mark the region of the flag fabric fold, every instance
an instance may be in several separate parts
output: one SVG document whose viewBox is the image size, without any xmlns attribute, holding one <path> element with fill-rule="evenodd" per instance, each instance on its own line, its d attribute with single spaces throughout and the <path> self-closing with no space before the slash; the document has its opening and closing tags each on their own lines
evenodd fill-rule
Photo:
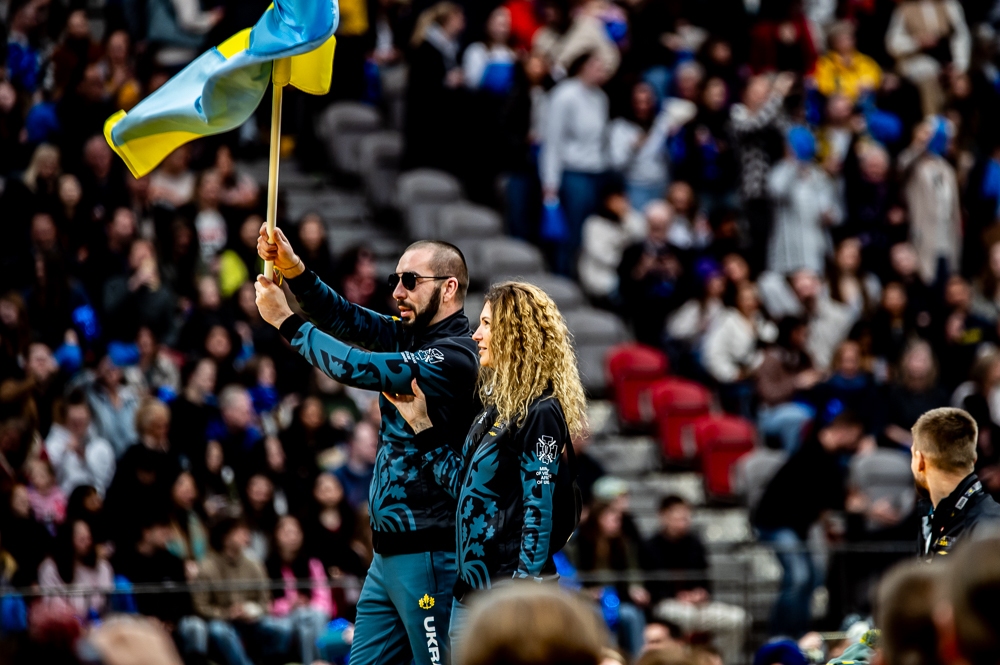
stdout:
<svg viewBox="0 0 1000 665">
<path fill-rule="evenodd" d="M 177 147 L 194 139 L 235 129 L 251 116 L 265 94 L 271 76 L 273 60 L 291 58 L 290 84 L 308 93 L 319 95 L 329 91 L 339 12 L 337 0 L 275 0 L 255 25 L 240 32 L 202 54 L 171 79 L 128 112 L 119 111 L 105 122 L 104 133 L 109 144 L 137 178 L 146 175 Z"/>
</svg>

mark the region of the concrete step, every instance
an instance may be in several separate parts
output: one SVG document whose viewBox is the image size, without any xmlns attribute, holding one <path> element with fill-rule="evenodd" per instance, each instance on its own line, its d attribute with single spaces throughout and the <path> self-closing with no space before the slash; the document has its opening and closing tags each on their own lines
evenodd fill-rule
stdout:
<svg viewBox="0 0 1000 665">
<path fill-rule="evenodd" d="M 705 496 L 702 475 L 694 472 L 679 472 L 677 473 L 652 473 L 638 479 L 631 480 L 630 485 L 633 497 L 642 497 L 652 508 L 653 512 L 658 511 L 659 502 L 667 495 L 676 495 L 680 496 L 695 506 L 705 505 Z"/>
<path fill-rule="evenodd" d="M 692 520 L 694 528 L 698 530 L 707 546 L 715 545 L 750 542 L 754 539 L 749 519 L 749 510 L 743 507 L 732 508 L 699 508 L 694 511 Z"/>
<path fill-rule="evenodd" d="M 592 436 L 612 434 L 617 433 L 617 419 L 614 404 L 606 400 L 590 400 L 588 407 L 588 419 Z"/>
</svg>

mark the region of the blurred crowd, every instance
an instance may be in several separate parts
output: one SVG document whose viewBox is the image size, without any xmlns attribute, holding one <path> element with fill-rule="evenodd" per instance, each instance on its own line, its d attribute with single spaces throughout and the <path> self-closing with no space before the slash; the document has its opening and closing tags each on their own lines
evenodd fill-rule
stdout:
<svg viewBox="0 0 1000 665">
<path fill-rule="evenodd" d="M 1000 135 L 988 119 L 1000 111 L 999 4 L 985 0 L 499 0 L 431 3 L 424 0 L 342 0 L 333 88 L 326 98 L 289 94 L 286 132 L 303 166 L 325 169 L 311 129 L 316 115 L 334 99 L 386 104 L 382 84 L 394 73 L 407 72 L 404 168 L 431 167 L 457 174 L 471 199 L 503 209 L 509 234 L 540 245 L 553 271 L 577 280 L 593 304 L 623 316 L 639 341 L 667 351 L 674 371 L 713 388 L 725 410 L 755 421 L 766 445 L 742 474 L 759 537 L 791 548 L 772 631 L 795 636 L 808 628 L 811 596 L 826 572 L 851 581 L 829 604 L 828 620 L 870 610 L 874 580 L 898 555 L 818 561 L 800 549 L 813 536 L 834 543 L 912 540 L 916 531 L 912 494 L 872 491 L 877 471 L 908 477 L 910 429 L 921 413 L 950 403 L 972 412 L 980 427 L 977 474 L 990 493 L 1000 489 L 1000 284 Z M 104 141 L 103 123 L 114 111 L 131 108 L 202 51 L 257 20 L 268 0 L 4 0 L 0 10 L 6 46 L 0 53 L 0 216 L 2 223 L 0 310 L 0 585 L 56 592 L 31 609 L 44 619 L 61 611 L 93 624 L 107 612 L 134 610 L 160 618 L 190 660 L 212 653 L 233 665 L 274 650 L 310 663 L 319 638 L 349 643 L 349 629 L 329 627 L 329 619 L 350 618 L 371 552 L 365 503 L 378 443 L 376 395 L 345 387 L 309 368 L 260 317 L 253 300 L 263 189 L 242 164 L 265 153 L 266 115 L 232 133 L 179 148 L 148 178 L 134 179 Z M 629 514 L 627 485 L 604 475 L 581 443 L 581 484 L 591 505 L 565 564 L 582 573 L 615 572 L 616 584 L 592 586 L 625 652 L 640 652 L 643 627 L 675 636 L 717 631 L 728 663 L 746 635 L 744 611 L 712 600 L 704 546 L 691 528 L 691 507 L 678 496 L 663 500 L 660 533 L 645 543 Z M 320 213 L 282 222 L 307 265 L 351 301 L 384 313 L 396 312 L 370 248 L 359 246 L 334 257 Z M 118 595 L 57 595 L 71 585 L 126 591 L 131 584 L 270 579 L 269 589 L 142 595 L 123 608 Z M 641 583 L 641 569 L 687 571 L 687 583 Z"/>
</svg>

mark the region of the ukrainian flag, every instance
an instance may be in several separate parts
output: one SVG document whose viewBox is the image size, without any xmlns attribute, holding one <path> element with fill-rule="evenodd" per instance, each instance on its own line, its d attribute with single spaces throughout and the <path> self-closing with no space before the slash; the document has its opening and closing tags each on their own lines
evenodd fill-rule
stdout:
<svg viewBox="0 0 1000 665">
<path fill-rule="evenodd" d="M 320 95 L 329 91 L 339 12 L 337 0 L 275 0 L 253 27 L 243 30 L 200 56 L 129 112 L 119 111 L 106 121 L 103 132 L 109 144 L 137 179 L 147 174 L 180 145 L 201 137 L 231 130 L 243 124 L 252 114 L 264 96 L 272 73 L 273 61 L 290 57 L 290 84 L 308 93 Z"/>
</svg>

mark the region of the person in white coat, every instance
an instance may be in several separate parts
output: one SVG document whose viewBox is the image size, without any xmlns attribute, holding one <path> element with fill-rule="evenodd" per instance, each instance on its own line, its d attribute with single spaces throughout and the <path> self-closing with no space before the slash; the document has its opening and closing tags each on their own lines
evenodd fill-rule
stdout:
<svg viewBox="0 0 1000 665">
<path fill-rule="evenodd" d="M 825 171 L 812 162 L 815 155 L 815 139 L 805 127 L 795 127 L 790 130 L 788 138 L 792 154 L 775 165 L 768 178 L 768 191 L 775 205 L 774 225 L 768 248 L 768 269 L 783 275 L 803 268 L 822 274 L 826 265 L 826 257 L 833 251 L 828 228 L 842 222 L 842 212 L 838 204 L 835 184 Z"/>
<path fill-rule="evenodd" d="M 777 339 L 777 329 L 774 323 L 768 320 L 761 311 L 756 287 L 748 282 L 738 287 L 734 298 L 715 320 L 705 339 L 702 352 L 702 362 L 706 370 L 719 384 L 721 400 L 725 409 L 749 419 L 753 417 L 752 410 L 753 386 L 751 379 L 763 360 L 763 353 L 759 348 L 760 343 L 771 343 Z"/>
<path fill-rule="evenodd" d="M 600 304 L 614 305 L 618 300 L 618 290 L 619 282 L 618 269 L 625 248 L 645 237 L 647 224 L 644 216 L 632 207 L 625 193 L 625 188 L 620 180 L 612 178 L 605 185 L 602 192 L 601 203 L 597 211 L 585 220 L 583 230 L 583 239 L 578 266 L 580 284 L 586 294 Z"/>
<path fill-rule="evenodd" d="M 68 497 L 78 485 L 91 485 L 103 497 L 114 476 L 116 465 L 114 448 L 107 440 L 97 436 L 92 427 L 91 411 L 84 394 L 80 391 L 74 391 L 59 404 L 57 421 L 53 424 L 45 441 L 45 450 L 56 473 L 56 478 L 61 489 Z"/>
<path fill-rule="evenodd" d="M 629 117 L 616 118 L 609 126 L 608 148 L 611 166 L 625 178 L 630 203 L 636 210 L 642 210 L 649 202 L 663 197 L 669 181 L 669 158 L 666 141 L 685 124 L 694 118 L 697 112 L 697 106 L 688 100 L 672 98 L 666 99 L 658 113 L 657 100 L 653 87 L 644 81 L 635 85 L 632 91 L 631 110 Z"/>
</svg>

